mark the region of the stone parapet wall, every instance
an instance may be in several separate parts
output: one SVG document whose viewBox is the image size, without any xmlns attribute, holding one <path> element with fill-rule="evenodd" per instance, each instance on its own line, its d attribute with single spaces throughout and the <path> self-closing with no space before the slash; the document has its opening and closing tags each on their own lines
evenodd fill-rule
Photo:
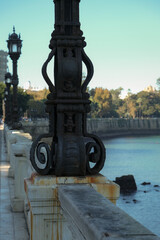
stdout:
<svg viewBox="0 0 160 240">
<path fill-rule="evenodd" d="M 130 135 L 143 135 L 156 134 L 160 134 L 160 118 L 155 118 L 149 119 L 143 118 L 145 119 L 133 119 L 113 118 L 105 118 L 103 119 L 88 119 L 87 123 L 88 127 L 88 132 L 90 132 L 98 135 L 105 138 L 106 137 L 112 137 Z"/>
<path fill-rule="evenodd" d="M 87 124 L 88 122 L 88 131 L 104 131 L 104 129 L 108 131 L 112 131 L 119 130 L 124 129 L 122 130 L 139 129 L 160 129 L 160 118 L 146 119 L 133 119 L 115 118 L 101 118 L 96 119 L 88 119 Z"/>
<path fill-rule="evenodd" d="M 23 131 L 27 133 L 31 134 L 31 135 L 33 139 L 33 140 L 41 134 L 48 133 L 49 131 L 49 124 L 48 120 L 43 120 L 39 121 L 40 120 L 36 121 L 24 122 L 22 120 Z"/>
<path fill-rule="evenodd" d="M 89 133 L 93 133 L 98 135 L 103 138 L 130 135 L 143 135 L 156 134 L 160 134 L 160 118 L 154 118 L 146 119 L 148 118 L 140 119 L 134 119 L 114 118 L 99 118 L 95 119 L 87 119 L 87 129 Z M 22 122 L 24 132 L 28 132 L 32 135 L 33 139 L 40 135 L 44 133 L 48 133 L 49 129 L 49 125 L 48 120 L 41 120 L 43 121 L 26 122 Z"/>
</svg>

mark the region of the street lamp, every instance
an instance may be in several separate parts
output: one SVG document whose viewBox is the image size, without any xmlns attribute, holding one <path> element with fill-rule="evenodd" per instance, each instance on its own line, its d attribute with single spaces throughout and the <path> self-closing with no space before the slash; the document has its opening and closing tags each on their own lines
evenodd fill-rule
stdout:
<svg viewBox="0 0 160 240">
<path fill-rule="evenodd" d="M 21 124 L 19 122 L 18 112 L 17 95 L 18 78 L 17 69 L 17 62 L 19 58 L 21 53 L 22 41 L 19 33 L 19 37 L 15 32 L 15 27 L 13 27 L 13 32 L 10 36 L 9 34 L 9 39 L 7 40 L 8 46 L 9 55 L 12 60 L 13 66 L 12 84 L 13 86 L 13 105 L 12 122 L 13 122 L 12 127 L 14 129 L 20 128 Z"/>
<path fill-rule="evenodd" d="M 11 104 L 10 93 L 10 89 L 12 82 L 12 78 L 11 73 L 7 72 L 5 75 L 5 82 L 8 94 L 7 93 L 7 98 L 6 105 L 7 103 L 6 112 L 6 117 L 5 121 L 9 126 L 11 123 Z"/>
<path fill-rule="evenodd" d="M 7 118 L 8 104 L 7 103 L 8 93 L 7 88 L 5 88 L 4 95 L 4 110 L 5 108 L 4 117 L 4 122 L 7 123 L 8 119 Z"/>
<path fill-rule="evenodd" d="M 46 102 L 50 120 L 49 125 L 49 134 L 41 135 L 38 139 L 34 141 L 31 150 L 31 162 L 36 171 L 41 174 L 54 174 L 57 176 L 83 176 L 87 174 L 96 174 L 103 168 L 105 160 L 105 148 L 100 138 L 92 134 L 87 133 L 87 129 L 86 125 L 87 119 L 87 114 L 90 110 L 90 104 L 89 95 L 87 92 L 87 87 L 93 75 L 93 67 L 92 63 L 84 51 L 86 44 L 84 40 L 83 33 L 80 29 L 79 14 L 79 6 L 80 0 L 54 0 L 55 8 L 55 28 L 52 34 L 52 38 L 49 46 L 51 51 L 47 59 L 42 68 L 42 73 L 45 80 L 49 86 L 50 93 Z M 49 78 L 47 74 L 47 65 L 54 56 L 54 84 Z M 87 71 L 87 76 L 83 83 L 82 78 L 82 61 L 86 65 Z M 44 154 L 44 148 L 46 152 Z"/>
</svg>

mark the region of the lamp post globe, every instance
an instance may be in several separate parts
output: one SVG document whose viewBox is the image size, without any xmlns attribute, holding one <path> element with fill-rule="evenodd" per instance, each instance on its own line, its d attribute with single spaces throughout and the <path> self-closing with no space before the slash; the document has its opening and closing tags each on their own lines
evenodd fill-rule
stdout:
<svg viewBox="0 0 160 240">
<path fill-rule="evenodd" d="M 11 73 L 7 72 L 5 75 L 5 83 L 8 89 L 9 87 L 10 89 L 10 87 L 12 83 L 12 78 Z"/>
<path fill-rule="evenodd" d="M 6 87 L 5 89 L 5 97 L 9 96 L 8 95 L 8 92 Z"/>
<path fill-rule="evenodd" d="M 10 36 L 9 37 L 7 41 L 8 51 L 10 57 L 12 61 L 13 65 L 12 83 L 13 87 L 13 104 L 12 121 L 13 122 L 12 127 L 13 129 L 17 129 L 21 127 L 21 125 L 19 122 L 18 110 L 17 97 L 17 91 L 18 81 L 17 66 L 17 62 L 21 54 L 22 42 L 20 35 L 21 34 L 17 35 L 15 32 L 15 27 L 13 27 L 13 33 L 8 35 Z"/>
</svg>

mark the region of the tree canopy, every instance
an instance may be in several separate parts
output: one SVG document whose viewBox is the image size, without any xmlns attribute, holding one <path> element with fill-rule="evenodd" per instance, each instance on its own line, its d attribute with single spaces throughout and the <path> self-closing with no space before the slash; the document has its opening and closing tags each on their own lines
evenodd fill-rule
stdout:
<svg viewBox="0 0 160 240">
<path fill-rule="evenodd" d="M 119 88 L 110 90 L 102 88 L 98 88 L 87 89 L 90 95 L 91 105 L 91 111 L 88 115 L 88 117 L 97 118 L 117 117 L 122 118 L 130 118 L 153 117 L 160 117 L 160 90 L 157 90 L 149 92 L 145 91 L 141 91 L 134 95 L 129 88 L 128 93 L 124 99 L 121 98 L 121 93 L 123 88 L 119 87 Z M 29 90 L 25 91 L 21 88 L 18 88 L 18 101 L 19 111 L 22 117 L 26 111 L 28 116 L 32 118 L 39 117 L 46 117 L 47 115 L 45 112 L 45 105 L 44 103 L 47 98 L 48 93 L 49 95 L 49 90 L 45 89 L 38 91 L 33 91 Z M 0 82 L 0 116 L 2 116 L 2 100 L 4 97 L 5 84 Z M 12 88 L 11 90 L 11 96 L 12 94 Z"/>
</svg>

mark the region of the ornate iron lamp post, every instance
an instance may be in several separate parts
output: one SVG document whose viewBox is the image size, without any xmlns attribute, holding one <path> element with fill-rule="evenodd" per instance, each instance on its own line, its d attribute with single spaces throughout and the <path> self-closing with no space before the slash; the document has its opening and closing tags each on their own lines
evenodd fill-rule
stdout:
<svg viewBox="0 0 160 240">
<path fill-rule="evenodd" d="M 19 34 L 19 36 L 15 33 L 15 29 L 13 26 L 13 32 L 10 36 L 9 34 L 9 38 L 7 41 L 8 45 L 9 55 L 12 60 L 13 66 L 13 73 L 12 77 L 13 91 L 13 107 L 12 120 L 13 124 L 12 127 L 15 128 L 15 129 L 20 127 L 19 119 L 18 114 L 17 94 L 18 79 L 17 68 L 17 62 L 19 58 L 21 53 L 22 41 Z"/>
<path fill-rule="evenodd" d="M 36 171 L 41 174 L 54 174 L 57 176 L 83 176 L 87 174 L 97 174 L 103 167 L 105 159 L 105 149 L 103 143 L 97 136 L 87 133 L 86 126 L 86 118 L 87 114 L 90 110 L 90 105 L 89 94 L 86 92 L 87 86 L 93 75 L 93 67 L 92 63 L 85 53 L 84 48 L 86 44 L 82 36 L 83 32 L 80 30 L 79 13 L 79 4 L 80 0 L 54 0 L 55 6 L 55 29 L 53 32 L 49 47 L 50 47 L 51 51 L 47 59 L 42 68 L 42 73 L 45 80 L 49 86 L 50 92 L 46 104 L 50 119 L 50 130 L 49 134 L 41 135 L 33 144 L 31 150 L 31 162 Z M 47 74 L 47 65 L 54 56 L 54 84 L 49 78 Z M 82 61 L 86 65 L 88 73 L 84 82 L 82 84 Z M 90 162 L 94 163 L 94 167 L 90 165 Z"/>
<path fill-rule="evenodd" d="M 8 71 L 5 75 L 5 82 L 7 90 L 8 93 L 6 97 L 7 101 L 6 100 L 7 108 L 6 117 L 5 121 L 9 126 L 11 123 L 11 104 L 10 93 L 10 89 L 12 81 L 12 77 L 10 73 Z"/>
<path fill-rule="evenodd" d="M 7 99 L 8 97 L 8 93 L 7 88 L 5 88 L 4 95 L 4 108 L 5 112 L 4 113 L 4 121 L 7 125 L 8 119 L 8 103 Z"/>
</svg>

